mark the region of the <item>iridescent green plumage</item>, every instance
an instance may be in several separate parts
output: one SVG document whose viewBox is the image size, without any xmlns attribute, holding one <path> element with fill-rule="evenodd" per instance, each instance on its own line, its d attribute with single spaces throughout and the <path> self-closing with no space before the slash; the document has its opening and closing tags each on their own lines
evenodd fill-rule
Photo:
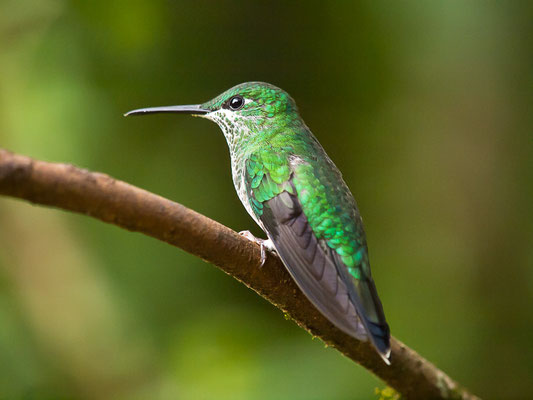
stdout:
<svg viewBox="0 0 533 400">
<path fill-rule="evenodd" d="M 362 227 L 351 197 L 345 188 L 332 187 L 330 182 L 342 180 L 341 176 L 330 168 L 323 168 L 324 159 L 319 159 L 317 155 L 325 157 L 321 148 L 317 146 L 315 140 L 309 140 L 309 135 L 292 132 L 289 138 L 286 133 L 273 136 L 257 150 L 247 155 L 246 169 L 248 182 L 253 194 L 250 198 L 250 203 L 258 218 L 262 213 L 262 204 L 285 190 L 294 195 L 292 185 L 287 184 L 291 179 L 303 209 L 316 236 L 321 239 L 325 239 L 329 247 L 337 251 L 346 265 L 352 267 L 350 271 L 356 279 L 360 277 L 359 267 L 365 268 L 363 260 L 366 249 Z M 294 155 L 300 159 L 298 164 L 291 170 L 289 161 Z M 288 139 L 293 143 L 287 144 Z"/>
<path fill-rule="evenodd" d="M 390 352 L 390 333 L 370 271 L 366 241 L 362 223 L 356 204 L 340 173 L 301 118 L 293 99 L 283 90 L 265 83 L 251 82 L 234 87 L 203 105 L 138 110 L 133 113 L 152 112 L 191 112 L 214 121 L 221 127 L 229 145 L 234 183 L 238 194 L 248 212 L 267 234 L 288 270 L 302 290 L 321 312 L 342 330 L 361 340 L 369 339 L 387 363 Z"/>
</svg>

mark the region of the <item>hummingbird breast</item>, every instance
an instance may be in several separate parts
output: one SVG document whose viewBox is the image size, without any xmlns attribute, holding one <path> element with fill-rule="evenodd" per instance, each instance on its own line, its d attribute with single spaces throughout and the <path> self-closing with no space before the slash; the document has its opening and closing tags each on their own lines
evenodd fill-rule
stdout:
<svg viewBox="0 0 533 400">
<path fill-rule="evenodd" d="M 264 228 L 261 222 L 257 217 L 251 206 L 250 201 L 250 195 L 247 191 L 247 186 L 245 176 L 246 161 L 246 157 L 244 153 L 233 152 L 230 147 L 231 157 L 231 161 L 232 177 L 235 189 L 240 200 L 246 210 L 249 214 L 260 227 L 264 230 Z"/>
</svg>

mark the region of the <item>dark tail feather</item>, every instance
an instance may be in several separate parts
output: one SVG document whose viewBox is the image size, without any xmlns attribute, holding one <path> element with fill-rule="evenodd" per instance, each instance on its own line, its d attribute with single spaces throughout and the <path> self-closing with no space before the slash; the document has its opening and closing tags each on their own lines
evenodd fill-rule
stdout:
<svg viewBox="0 0 533 400">
<path fill-rule="evenodd" d="M 351 300 L 356 307 L 360 320 L 365 327 L 370 340 L 384 361 L 390 366 L 390 330 L 386 321 L 382 305 L 377 293 L 377 290 L 371 276 L 362 277 L 361 279 L 356 279 L 351 276 L 339 257 L 335 253 L 335 258 L 337 262 L 337 269 L 339 274 L 344 277 L 345 281 L 351 281 L 353 284 L 353 289 L 350 293 Z"/>
<path fill-rule="evenodd" d="M 371 277 L 358 281 L 355 286 L 361 307 L 362 305 L 361 315 L 364 325 L 366 325 L 371 341 L 386 363 L 390 364 L 389 358 L 390 356 L 390 329 L 386 321 L 382 305 L 377 293 L 375 285 Z"/>
<path fill-rule="evenodd" d="M 383 324 L 378 324 L 367 320 L 367 326 L 371 337 L 370 339 L 386 363 L 390 365 L 390 331 L 389 327 L 387 323 Z"/>
</svg>

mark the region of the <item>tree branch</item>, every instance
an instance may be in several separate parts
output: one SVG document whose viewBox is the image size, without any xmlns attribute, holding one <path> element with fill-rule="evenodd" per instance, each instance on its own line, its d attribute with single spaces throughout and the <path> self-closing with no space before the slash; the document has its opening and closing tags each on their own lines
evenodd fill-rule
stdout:
<svg viewBox="0 0 533 400">
<path fill-rule="evenodd" d="M 399 392 L 407 399 L 479 399 L 461 387 L 444 373 L 398 340 L 392 338 L 391 366 L 387 366 L 368 343 L 359 342 L 335 327 L 315 309 L 301 292 L 277 257 L 269 256 L 264 268 L 258 268 L 260 257 L 259 246 L 242 237 L 232 230 L 186 207 L 100 173 L 95 173 L 69 165 L 50 163 L 35 160 L 0 149 L 0 194 L 27 200 L 33 203 L 55 207 L 88 215 L 131 231 L 140 232 L 178 247 L 211 263 L 252 289 L 287 314 L 300 326 L 346 356 L 369 370 Z"/>
</svg>

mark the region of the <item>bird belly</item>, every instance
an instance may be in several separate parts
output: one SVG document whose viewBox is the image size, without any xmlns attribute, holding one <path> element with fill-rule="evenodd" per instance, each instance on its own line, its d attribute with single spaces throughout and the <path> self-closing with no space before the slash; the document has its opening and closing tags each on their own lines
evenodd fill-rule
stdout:
<svg viewBox="0 0 533 400">
<path fill-rule="evenodd" d="M 261 228 L 262 230 L 266 232 L 261 221 L 257 217 L 254 212 L 251 206 L 249 194 L 247 192 L 244 172 L 245 170 L 245 166 L 244 162 L 239 162 L 240 160 L 232 158 L 232 177 L 235 189 L 240 200 L 244 207 L 248 213 Z"/>
</svg>

